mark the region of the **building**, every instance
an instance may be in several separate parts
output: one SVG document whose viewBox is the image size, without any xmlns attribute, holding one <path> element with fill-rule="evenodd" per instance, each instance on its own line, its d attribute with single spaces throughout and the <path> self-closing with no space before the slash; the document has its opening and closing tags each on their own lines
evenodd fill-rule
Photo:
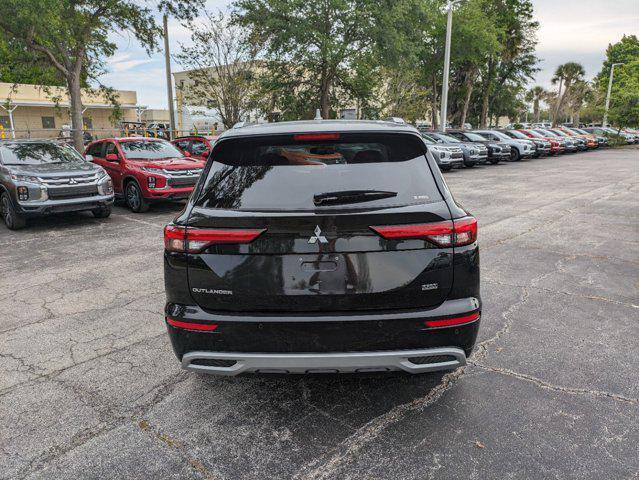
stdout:
<svg viewBox="0 0 639 480">
<path fill-rule="evenodd" d="M 58 136 L 63 127 L 67 128 L 71 123 L 69 112 L 69 100 L 65 87 L 47 87 L 23 84 L 0 83 L 0 138 L 50 138 Z M 144 108 L 137 105 L 137 95 L 135 91 L 116 91 L 116 97 L 120 105 L 121 119 L 114 119 L 114 106 L 97 91 L 83 90 L 82 95 L 84 126 L 95 138 L 121 134 L 118 125 L 120 121 L 140 121 Z"/>
</svg>

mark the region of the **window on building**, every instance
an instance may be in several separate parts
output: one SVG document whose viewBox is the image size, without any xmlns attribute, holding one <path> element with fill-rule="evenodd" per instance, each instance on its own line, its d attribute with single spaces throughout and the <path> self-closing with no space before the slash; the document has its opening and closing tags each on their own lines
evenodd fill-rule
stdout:
<svg viewBox="0 0 639 480">
<path fill-rule="evenodd" d="M 55 118 L 52 116 L 43 116 L 42 119 L 42 128 L 45 129 L 54 129 L 55 127 Z"/>
<path fill-rule="evenodd" d="M 10 120 L 8 116 L 0 116 L 0 126 L 1 126 L 5 129 L 10 129 Z"/>
<path fill-rule="evenodd" d="M 83 120 L 84 128 L 89 129 L 93 129 L 93 127 L 92 118 L 88 117 L 83 117 Z"/>
</svg>

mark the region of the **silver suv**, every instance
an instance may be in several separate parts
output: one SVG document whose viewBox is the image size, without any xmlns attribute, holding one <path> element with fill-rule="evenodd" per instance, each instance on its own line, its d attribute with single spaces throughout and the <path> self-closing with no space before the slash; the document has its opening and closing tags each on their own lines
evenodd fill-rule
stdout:
<svg viewBox="0 0 639 480">
<path fill-rule="evenodd" d="M 11 140 L 0 142 L 0 215 L 8 228 L 13 230 L 23 228 L 28 217 L 39 216 L 55 213 L 74 211 L 91 211 L 96 218 L 107 218 L 110 214 L 114 198 L 112 181 L 103 168 L 87 161 L 71 147 L 60 145 L 51 141 L 35 140 Z"/>
</svg>

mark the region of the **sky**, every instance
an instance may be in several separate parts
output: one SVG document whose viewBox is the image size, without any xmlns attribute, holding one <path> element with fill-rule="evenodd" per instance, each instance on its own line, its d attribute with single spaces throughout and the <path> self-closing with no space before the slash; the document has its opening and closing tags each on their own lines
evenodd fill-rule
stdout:
<svg viewBox="0 0 639 480">
<path fill-rule="evenodd" d="M 597 74 L 605 57 L 605 50 L 609 44 L 619 41 L 623 34 L 639 34 L 639 0 L 533 0 L 536 18 L 539 22 L 537 54 L 541 61 L 539 65 L 541 69 L 533 83 L 551 89 L 550 80 L 556 67 L 568 61 L 580 62 L 585 68 L 588 80 Z M 167 99 L 163 52 L 150 56 L 126 33 L 112 36 L 118 47 L 117 53 L 107 61 L 109 73 L 99 78 L 103 84 L 122 90 L 136 90 L 138 97 L 138 104 L 153 108 L 167 108 Z M 179 51 L 181 45 L 189 42 L 189 31 L 177 22 L 169 20 L 170 49 L 173 53 Z M 231 0 L 207 0 L 207 8 L 211 10 L 226 9 Z M 172 60 L 172 71 L 180 71 L 180 66 Z"/>
</svg>

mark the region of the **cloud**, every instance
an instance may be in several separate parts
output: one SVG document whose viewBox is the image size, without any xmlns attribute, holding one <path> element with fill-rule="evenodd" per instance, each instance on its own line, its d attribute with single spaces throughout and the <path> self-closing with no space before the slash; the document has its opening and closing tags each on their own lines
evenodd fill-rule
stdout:
<svg viewBox="0 0 639 480">
<path fill-rule="evenodd" d="M 116 73 L 120 73 L 129 71 L 137 66 L 147 64 L 154 62 L 154 59 L 147 58 L 149 59 L 132 60 L 115 62 L 115 63 L 111 62 L 111 70 Z"/>
</svg>

